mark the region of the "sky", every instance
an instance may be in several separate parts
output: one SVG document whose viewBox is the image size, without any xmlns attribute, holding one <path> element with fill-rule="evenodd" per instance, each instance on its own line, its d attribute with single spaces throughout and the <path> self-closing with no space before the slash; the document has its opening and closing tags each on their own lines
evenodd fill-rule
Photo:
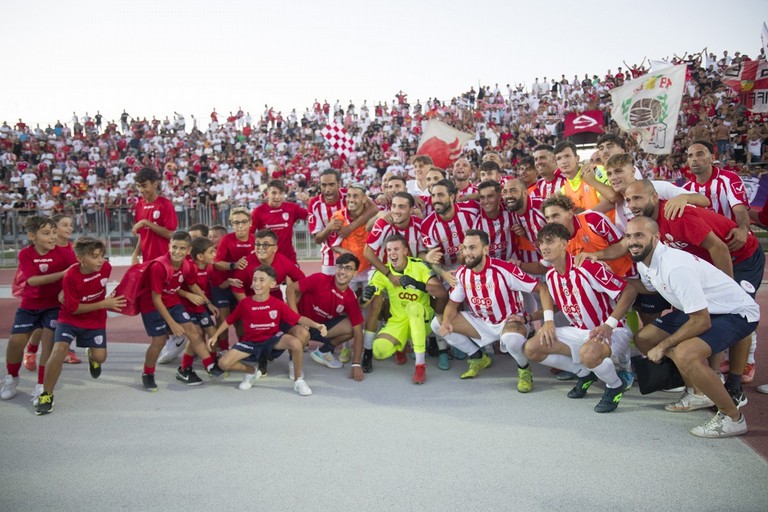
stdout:
<svg viewBox="0 0 768 512">
<path fill-rule="evenodd" d="M 532 83 L 535 78 L 600 74 L 649 58 L 660 59 L 708 48 L 721 57 L 723 49 L 756 55 L 760 47 L 760 28 L 768 16 L 765 0 L 722 1 L 588 1 L 550 0 L 546 2 L 426 0 L 355 1 L 347 0 L 289 0 L 265 2 L 258 0 L 98 0 L 12 2 L 2 2 L 4 45 L 0 83 L 0 120 L 13 124 L 20 118 L 30 125 L 70 121 L 73 113 L 94 115 L 99 110 L 106 120 L 117 119 L 124 108 L 131 116 L 164 118 L 180 111 L 190 127 L 192 114 L 205 126 L 214 107 L 222 116 L 241 107 L 255 117 L 262 114 L 266 103 L 286 114 L 294 107 L 299 114 L 315 100 L 356 104 L 390 101 L 402 89 L 411 102 L 435 97 L 446 100 L 480 84 Z"/>
</svg>

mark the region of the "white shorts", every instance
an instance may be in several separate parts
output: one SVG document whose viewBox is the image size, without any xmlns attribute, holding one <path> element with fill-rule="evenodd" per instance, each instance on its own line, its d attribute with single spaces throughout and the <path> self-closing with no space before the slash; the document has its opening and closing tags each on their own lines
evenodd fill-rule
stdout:
<svg viewBox="0 0 768 512">
<path fill-rule="evenodd" d="M 573 360 L 576 363 L 581 363 L 579 355 L 579 349 L 589 338 L 590 330 L 585 330 L 570 326 L 565 327 L 556 327 L 556 333 L 557 339 L 564 344 L 570 347 Z M 611 352 L 619 354 L 628 349 L 632 336 L 631 330 L 626 327 L 618 327 L 613 330 L 611 341 Z"/>
<path fill-rule="evenodd" d="M 502 334 L 507 321 L 494 324 L 476 316 L 466 311 L 462 311 L 458 313 L 463 316 L 477 332 L 480 336 L 480 339 L 472 337 L 471 338 L 478 346 L 483 347 L 500 340 Z M 526 330 L 530 329 L 526 324 Z"/>
</svg>

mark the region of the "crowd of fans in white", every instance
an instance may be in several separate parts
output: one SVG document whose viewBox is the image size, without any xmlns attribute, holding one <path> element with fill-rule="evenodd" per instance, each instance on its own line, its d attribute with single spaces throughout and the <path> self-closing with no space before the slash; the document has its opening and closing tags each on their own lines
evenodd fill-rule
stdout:
<svg viewBox="0 0 768 512">
<path fill-rule="evenodd" d="M 49 214 L 65 211 L 75 216 L 81 229 L 88 229 L 88 215 L 104 208 L 128 208 L 138 199 L 132 181 L 139 168 L 150 167 L 164 171 L 163 194 L 172 199 L 178 210 L 208 208 L 222 221 L 233 206 L 253 208 L 262 202 L 262 189 L 270 178 L 283 178 L 290 189 L 287 199 L 299 201 L 315 193 L 318 174 L 328 167 L 340 170 L 344 181 L 363 181 L 373 196 L 381 190 L 381 178 L 386 171 L 408 172 L 425 122 L 435 118 L 476 136 L 463 150 L 472 162 L 479 163 L 484 152 L 493 151 L 501 155 L 508 173 L 514 173 L 518 164 L 539 142 L 553 144 L 562 137 L 564 114 L 599 109 L 606 113 L 608 131 L 619 133 L 609 117 L 611 103 L 609 90 L 648 71 L 645 58 L 640 65 L 618 67 L 599 75 L 536 79 L 531 84 L 481 86 L 447 100 L 435 98 L 413 101 L 401 90 L 392 101 L 348 105 L 316 101 L 302 112 L 294 110 L 286 114 L 268 106 L 257 116 L 239 109 L 226 116 L 212 110 L 207 128 L 192 116 L 189 120 L 180 113 L 162 119 L 133 116 L 124 111 L 118 120 L 106 122 L 98 110 L 95 115 L 73 113 L 71 119 L 44 127 L 4 121 L 0 129 L 0 206 L 5 234 L 24 214 Z M 670 59 L 671 63 L 687 63 L 690 72 L 679 120 L 674 151 L 669 157 L 658 157 L 633 149 L 636 165 L 645 175 L 672 181 L 686 176 L 684 149 L 692 139 L 710 139 L 717 148 L 720 166 L 738 172 L 749 172 L 744 164 L 768 161 L 764 143 L 768 135 L 768 115 L 751 114 L 721 80 L 725 68 L 749 56 L 724 52 L 720 58 L 706 51 Z M 333 120 L 344 126 L 356 141 L 356 151 L 347 160 L 332 152 L 324 143 L 320 129 Z"/>
</svg>

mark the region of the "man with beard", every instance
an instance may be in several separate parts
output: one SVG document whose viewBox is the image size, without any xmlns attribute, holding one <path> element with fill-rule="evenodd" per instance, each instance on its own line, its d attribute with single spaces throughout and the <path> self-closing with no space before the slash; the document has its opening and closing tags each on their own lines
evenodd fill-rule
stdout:
<svg viewBox="0 0 768 512">
<path fill-rule="evenodd" d="M 624 195 L 630 209 L 635 216 L 649 217 L 657 223 L 660 239 L 668 246 L 683 250 L 711 263 L 742 286 L 751 295 L 755 294 L 761 283 L 765 264 L 765 256 L 755 236 L 750 231 L 746 244 L 737 250 L 729 250 L 727 243 L 729 235 L 737 227 L 734 222 L 710 210 L 686 206 L 681 217 L 667 220 L 665 213 L 666 201 L 660 201 L 651 181 L 643 180 L 631 184 L 626 190 Z M 740 407 L 748 403 L 740 385 L 752 339 L 748 338 L 730 347 L 731 359 L 730 369 L 725 383 L 734 401 Z M 667 410 L 674 412 L 684 412 L 711 406 L 711 401 L 705 396 L 686 390 L 678 403 L 667 406 Z M 621 244 L 613 245 L 604 250 L 592 253 L 591 257 L 601 259 L 614 259 L 627 251 L 627 239 Z"/>
<path fill-rule="evenodd" d="M 700 258 L 688 253 L 660 243 L 661 235 L 658 224 L 649 217 L 639 217 L 629 221 L 626 238 L 631 256 L 637 262 L 643 285 L 659 291 L 674 307 L 673 311 L 657 319 L 653 324 L 645 326 L 635 337 L 636 347 L 655 363 L 666 357 L 672 358 L 688 385 L 699 389 L 719 409 L 713 418 L 689 431 L 695 436 L 713 438 L 741 435 L 747 432 L 747 423 L 729 392 L 705 363 L 710 356 L 741 343 L 754 331 L 760 318 L 760 307 L 742 288 L 727 275 Z"/>
<path fill-rule="evenodd" d="M 486 232 L 489 236 L 489 255 L 494 258 L 508 261 L 513 255 L 515 247 L 511 230 L 513 222 L 511 213 L 501 206 L 501 187 L 497 181 L 488 180 L 481 182 L 478 186 L 478 199 L 481 209 L 480 213 L 474 225 L 474 229 Z"/>
<path fill-rule="evenodd" d="M 332 250 L 330 245 L 325 242 L 332 233 L 336 233 L 340 238 L 346 238 L 357 228 L 366 224 L 368 220 L 374 216 L 378 210 L 372 201 L 368 200 L 361 215 L 345 226 L 340 218 L 330 220 L 336 211 L 346 206 L 346 190 L 340 189 L 341 178 L 339 173 L 333 169 L 326 169 L 319 177 L 321 193 L 310 200 L 308 207 L 310 214 L 308 220 L 308 226 L 314 242 L 321 245 L 322 265 L 322 272 L 330 275 L 334 274 L 336 253 Z"/>
<path fill-rule="evenodd" d="M 505 182 L 501 192 L 505 206 L 512 216 L 512 230 L 516 236 L 516 256 L 520 262 L 521 268 L 532 274 L 545 274 L 546 268 L 538 264 L 540 255 L 535 245 L 539 230 L 547 223 L 541 208 L 543 197 L 536 195 L 527 195 L 525 184 L 518 178 L 510 178 Z M 530 263 L 535 265 L 529 267 Z"/>
<path fill-rule="evenodd" d="M 456 272 L 456 283 L 451 292 L 443 315 L 437 315 L 431 324 L 432 330 L 445 338 L 450 344 L 468 355 L 468 369 L 461 375 L 462 379 L 474 378 L 493 361 L 482 349 L 498 340 L 508 346 L 523 344 L 529 331 L 529 317 L 524 311 L 520 292 L 531 292 L 542 289 L 542 285 L 513 264 L 489 257 L 489 239 L 487 233 L 473 229 L 467 231 L 461 245 L 464 263 Z M 547 294 L 543 299 L 548 310 L 552 308 L 551 300 Z M 459 311 L 461 305 L 467 308 L 463 311 Z"/>
</svg>

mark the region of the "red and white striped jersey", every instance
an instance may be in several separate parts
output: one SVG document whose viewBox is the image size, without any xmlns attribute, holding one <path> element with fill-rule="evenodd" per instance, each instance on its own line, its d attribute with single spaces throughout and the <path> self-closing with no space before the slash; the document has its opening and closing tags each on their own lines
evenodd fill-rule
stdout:
<svg viewBox="0 0 768 512">
<path fill-rule="evenodd" d="M 555 194 L 560 192 L 563 186 L 567 181 L 558 168 L 554 174 L 552 181 L 547 181 L 543 179 L 539 179 L 535 185 L 535 192 L 530 195 L 535 196 L 545 199 Z"/>
<path fill-rule="evenodd" d="M 626 286 L 626 282 L 614 274 L 601 263 L 585 260 L 580 267 L 575 267 L 573 263 L 573 257 L 569 252 L 566 256 L 566 269 L 564 274 L 559 274 L 553 267 L 546 273 L 546 282 L 550 293 L 556 304 L 568 319 L 571 325 L 581 329 L 590 330 L 602 324 L 612 313 L 618 297 Z M 623 318 L 619 325 L 623 325 Z"/>
<path fill-rule="evenodd" d="M 462 197 L 467 195 L 478 194 L 478 189 L 476 185 L 471 183 L 469 183 L 466 188 L 463 189 L 458 191 L 456 197 L 458 198 L 462 198 Z"/>
<path fill-rule="evenodd" d="M 515 265 L 511 263 L 487 257 L 485 266 L 478 273 L 462 265 L 457 271 L 456 275 L 457 285 L 451 290 L 450 300 L 459 304 L 466 300 L 472 314 L 494 324 L 503 322 L 512 315 L 522 314 L 523 308 L 521 291 L 531 293 L 539 282 L 528 275 Z"/>
<path fill-rule="evenodd" d="M 749 208 L 749 201 L 742 181 L 738 174 L 713 167 L 712 174 L 709 180 L 703 184 L 699 184 L 695 181 L 687 181 L 682 187 L 688 191 L 698 193 L 703 195 L 709 199 L 711 203 L 710 209 L 722 215 L 731 220 L 736 221 L 733 211 L 733 207 L 737 205 L 743 205 Z"/>
<path fill-rule="evenodd" d="M 527 199 L 527 206 L 525 211 L 521 214 L 511 212 L 513 223 L 520 224 L 525 232 L 525 238 L 528 243 L 518 243 L 516 250 L 516 255 L 521 262 L 536 262 L 540 260 L 540 256 L 536 247 L 537 236 L 540 229 L 546 224 L 546 220 L 541 210 L 544 199 L 538 196 L 529 195 Z"/>
<path fill-rule="evenodd" d="M 325 202 L 322 195 L 314 196 L 308 204 L 308 227 L 311 235 L 315 235 L 325 228 L 333 214 L 338 210 L 346 207 L 345 194 L 340 191 L 340 198 L 335 204 L 329 204 Z M 335 254 L 331 249 L 329 244 L 323 243 L 321 246 L 322 265 L 331 266 L 335 265 Z"/>
<path fill-rule="evenodd" d="M 502 208 L 499 215 L 496 219 L 489 219 L 482 209 L 473 227 L 473 228 L 486 232 L 489 236 L 489 256 L 493 258 L 500 259 L 506 261 L 510 259 L 514 253 L 515 247 L 514 238 L 511 229 L 513 221 L 511 213 Z"/>
<path fill-rule="evenodd" d="M 417 217 L 412 215 L 408 226 L 402 230 L 394 225 L 389 223 L 383 218 L 377 219 L 371 229 L 366 242 L 374 251 L 379 259 L 385 264 L 387 263 L 387 257 L 384 245 L 387 238 L 393 234 L 397 233 L 403 236 L 407 241 L 411 256 L 418 257 L 418 253 L 425 251 L 421 231 L 422 220 Z"/>
<path fill-rule="evenodd" d="M 447 266 L 455 265 L 458 261 L 459 247 L 463 241 L 466 231 L 473 228 L 479 213 L 477 209 L 466 203 L 455 203 L 455 216 L 449 221 L 445 221 L 434 212 L 422 221 L 421 230 L 424 246 L 427 250 L 439 246 L 444 254 L 444 260 Z"/>
</svg>

